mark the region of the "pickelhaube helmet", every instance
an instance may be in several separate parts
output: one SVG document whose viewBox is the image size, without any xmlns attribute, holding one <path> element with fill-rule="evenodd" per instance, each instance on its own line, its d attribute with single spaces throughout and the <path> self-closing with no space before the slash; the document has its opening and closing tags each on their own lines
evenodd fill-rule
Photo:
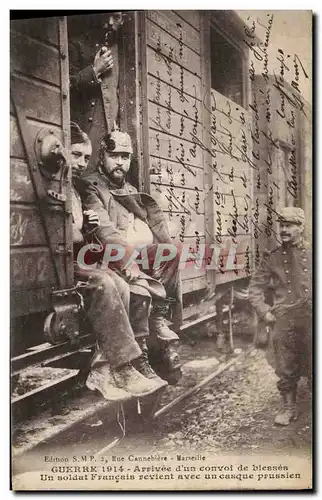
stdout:
<svg viewBox="0 0 322 500">
<path fill-rule="evenodd" d="M 123 153 L 128 153 L 132 154 L 133 152 L 132 143 L 130 135 L 117 129 L 115 129 L 110 132 L 112 133 L 106 134 L 103 138 L 103 144 L 105 151 L 110 152 Z"/>
</svg>

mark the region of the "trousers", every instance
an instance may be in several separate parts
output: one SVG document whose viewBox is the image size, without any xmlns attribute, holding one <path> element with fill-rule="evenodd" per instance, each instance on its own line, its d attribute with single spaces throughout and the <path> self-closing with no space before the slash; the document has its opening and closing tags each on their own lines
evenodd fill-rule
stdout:
<svg viewBox="0 0 322 500">
<path fill-rule="evenodd" d="M 277 385 L 278 390 L 282 393 L 290 392 L 296 389 L 299 380 L 302 375 L 311 379 L 312 373 L 312 327 L 311 308 L 303 306 L 292 309 L 278 315 L 277 320 L 272 333 L 271 343 L 269 351 L 269 363 L 274 366 L 276 374 L 279 378 Z"/>
<path fill-rule="evenodd" d="M 97 348 L 93 364 L 108 362 L 112 368 L 116 368 L 135 359 L 140 356 L 141 350 L 135 339 L 129 317 L 130 297 L 130 291 L 128 286 L 124 280 L 111 271 L 104 269 L 104 271 L 96 269 L 87 270 L 81 269 L 75 262 L 74 269 L 75 282 L 79 282 L 81 292 L 84 299 L 85 313 L 86 318 L 89 322 L 96 338 Z"/>
<path fill-rule="evenodd" d="M 128 282 L 130 288 L 131 296 L 136 295 L 148 297 L 153 305 L 158 302 L 169 301 L 172 318 L 172 322 L 180 325 L 182 313 L 181 309 L 182 305 L 180 301 L 181 299 L 181 286 L 179 274 L 179 265 L 180 257 L 179 253 L 171 260 L 162 262 L 158 267 L 154 266 L 156 254 L 158 249 L 158 245 L 154 244 L 147 247 L 148 262 L 149 266 L 147 269 L 139 265 L 141 273 L 137 278 Z M 126 277 L 124 274 L 123 278 L 126 282 Z"/>
</svg>

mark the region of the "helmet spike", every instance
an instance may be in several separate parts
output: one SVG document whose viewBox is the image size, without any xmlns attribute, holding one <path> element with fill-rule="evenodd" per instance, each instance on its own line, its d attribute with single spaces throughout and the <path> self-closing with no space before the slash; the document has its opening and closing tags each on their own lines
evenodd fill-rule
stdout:
<svg viewBox="0 0 322 500">
<path fill-rule="evenodd" d="M 112 132 L 116 131 L 120 131 L 120 129 L 115 120 L 113 122 Z"/>
</svg>

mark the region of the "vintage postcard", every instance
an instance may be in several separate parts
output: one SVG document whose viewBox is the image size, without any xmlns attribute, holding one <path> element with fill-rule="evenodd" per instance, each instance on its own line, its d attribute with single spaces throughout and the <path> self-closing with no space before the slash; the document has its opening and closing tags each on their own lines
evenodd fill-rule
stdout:
<svg viewBox="0 0 322 500">
<path fill-rule="evenodd" d="M 10 25 L 10 128 L 11 392 L 12 490 L 125 490 L 312 490 L 312 11 L 144 10 L 94 12 L 50 15 L 31 10 L 29 18 L 12 10 Z"/>
</svg>

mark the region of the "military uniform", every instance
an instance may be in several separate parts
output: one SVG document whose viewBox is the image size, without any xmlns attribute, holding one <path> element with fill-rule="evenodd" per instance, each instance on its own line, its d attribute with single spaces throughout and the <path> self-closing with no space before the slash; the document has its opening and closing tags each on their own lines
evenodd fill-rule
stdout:
<svg viewBox="0 0 322 500">
<path fill-rule="evenodd" d="M 142 353 L 134 338 L 132 329 L 128 319 L 129 303 L 130 296 L 126 286 L 124 286 L 123 280 L 110 271 L 102 271 L 95 269 L 86 270 L 81 268 L 75 259 L 74 268 L 75 281 L 85 285 L 84 292 L 86 314 L 95 333 L 98 344 L 99 356 L 95 356 L 95 362 L 108 362 L 113 369 L 136 358 Z M 82 235 L 83 221 L 81 200 L 77 192 L 73 190 L 73 227 L 75 258 L 77 254 L 77 250 L 85 243 Z"/>
<path fill-rule="evenodd" d="M 93 390 L 99 390 L 106 399 L 117 400 L 126 400 L 132 395 L 140 397 L 150 394 L 165 386 L 166 382 L 155 375 L 149 379 L 134 369 L 131 363 L 143 354 L 135 339 L 132 327 L 129 320 L 130 293 L 125 281 L 108 269 L 102 271 L 98 269 L 84 269 L 79 266 L 77 259 L 78 251 L 84 244 L 92 230 L 84 221 L 82 204 L 80 196 L 75 187 L 76 180 L 72 177 L 74 182 L 72 196 L 74 263 L 74 278 L 83 297 L 86 317 L 96 338 L 96 351 L 92 361 L 92 367 L 86 382 L 87 386 Z M 86 141 L 84 137 L 88 138 L 79 128 L 76 124 L 72 123 L 71 130 L 71 143 L 76 145 Z"/>
<path fill-rule="evenodd" d="M 101 172 L 96 172 L 86 179 L 83 186 L 82 194 L 84 205 L 87 209 L 91 209 L 98 213 L 100 218 L 100 226 L 94 235 L 103 246 L 109 243 L 119 244 L 130 249 L 130 254 L 133 247 L 129 248 L 127 236 L 129 231 L 132 231 L 131 222 L 131 216 L 135 213 L 140 221 L 144 221 L 146 225 L 151 231 L 153 240 L 148 247 L 149 260 L 152 264 L 157 247 L 157 243 L 172 243 L 162 211 L 152 197 L 145 193 L 138 193 L 135 187 L 126 182 L 122 189 L 111 189 L 105 176 Z M 176 259 L 164 263 L 161 269 L 152 269 L 140 273 L 135 281 L 130 284 L 131 292 L 135 294 L 163 299 L 169 296 L 173 298 L 174 306 L 173 322 L 179 327 L 182 316 L 180 285 L 178 269 L 178 254 Z M 121 269 L 126 257 L 121 261 L 116 263 Z"/>
<path fill-rule="evenodd" d="M 266 314 L 270 312 L 275 316 L 276 322 L 273 327 L 268 354 L 268 361 L 274 366 L 279 379 L 276 385 L 282 395 L 295 394 L 298 381 L 302 375 L 311 378 L 312 328 L 311 310 L 312 306 L 312 260 L 310 248 L 302 241 L 297 244 L 291 243 L 282 245 L 269 252 L 267 252 L 260 267 L 252 277 L 250 285 L 250 300 L 260 318 L 264 319 Z M 265 296 L 268 286 L 272 286 L 274 301 L 272 307 L 265 302 Z M 292 213 L 299 209 L 288 210 L 288 219 L 292 219 Z"/>
<path fill-rule="evenodd" d="M 100 151 L 100 161 L 96 172 L 83 179 L 80 191 L 84 207 L 97 213 L 100 219 L 100 225 L 95 232 L 94 241 L 101 244 L 102 252 L 108 243 L 118 245 L 125 249 L 125 257 L 110 264 L 110 268 L 124 280 L 130 291 L 130 320 L 137 340 L 146 358 L 148 349 L 151 358 L 162 359 L 159 372 L 164 378 L 169 372 L 180 374 L 179 358 L 170 345 L 174 341 L 179 339 L 178 335 L 168 327 L 171 310 L 171 320 L 178 329 L 182 319 L 182 302 L 181 285 L 178 267 L 180 256 L 178 252 L 175 258 L 161 264 L 156 270 L 153 266 L 159 243 L 172 243 L 163 212 L 154 199 L 148 193 L 140 193 L 123 178 L 120 185 L 102 170 L 105 153 L 127 154 L 128 169 L 132 150 L 131 138 L 128 134 L 116 130 L 103 138 Z M 140 269 L 135 262 L 129 270 L 124 268 L 139 242 L 146 248 L 150 269 Z"/>
</svg>

